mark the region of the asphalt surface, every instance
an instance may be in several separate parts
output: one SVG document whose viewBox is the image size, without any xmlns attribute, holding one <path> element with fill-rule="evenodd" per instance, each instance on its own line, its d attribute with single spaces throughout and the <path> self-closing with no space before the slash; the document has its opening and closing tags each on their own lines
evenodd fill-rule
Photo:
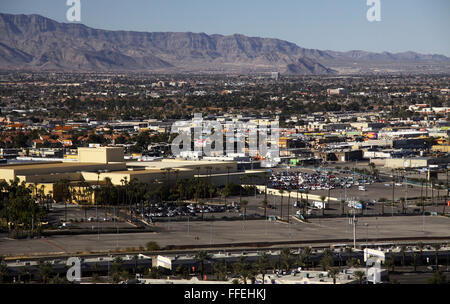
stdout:
<svg viewBox="0 0 450 304">
<path fill-rule="evenodd" d="M 353 239 L 353 227 L 347 218 L 325 218 L 323 219 L 310 219 L 310 223 L 304 223 L 294 220 L 290 224 L 261 220 L 243 221 L 218 221 L 157 223 L 156 226 L 162 231 L 158 233 L 97 234 L 89 235 L 77 235 L 55 236 L 37 239 L 12 240 L 8 238 L 6 234 L 0 234 L 0 255 L 9 256 L 40 254 L 62 254 L 82 252 L 114 250 L 118 248 L 137 248 L 144 245 L 150 241 L 155 241 L 162 247 L 168 245 L 204 245 L 225 244 L 247 242 L 305 241 L 312 240 L 329 240 L 346 238 Z M 450 237 L 450 218 L 438 216 L 411 216 L 391 217 L 373 217 L 359 218 L 356 230 L 357 239 L 363 242 L 367 239 L 378 238 L 407 237 Z"/>
</svg>

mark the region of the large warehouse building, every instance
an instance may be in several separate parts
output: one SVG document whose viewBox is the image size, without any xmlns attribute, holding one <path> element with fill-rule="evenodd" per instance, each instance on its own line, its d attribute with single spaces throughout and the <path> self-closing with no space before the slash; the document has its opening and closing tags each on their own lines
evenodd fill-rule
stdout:
<svg viewBox="0 0 450 304">
<path fill-rule="evenodd" d="M 98 147 L 96 148 L 78 148 L 78 161 L 62 162 L 56 162 L 11 164 L 0 166 L 0 180 L 10 181 L 18 178 L 20 182 L 37 185 L 39 187 L 43 187 L 46 195 L 54 193 L 54 184 L 61 180 L 66 180 L 73 183 L 84 182 L 95 184 L 109 178 L 114 185 L 122 185 L 124 181 L 134 181 L 150 184 L 162 182 L 173 182 L 178 179 L 197 178 L 207 178 L 212 182 L 218 185 L 224 185 L 227 181 L 239 183 L 242 176 L 250 172 L 238 171 L 236 161 L 190 161 L 175 159 L 168 159 L 145 162 L 125 162 L 123 147 Z M 265 170 L 254 170 L 249 173 L 263 176 Z"/>
</svg>

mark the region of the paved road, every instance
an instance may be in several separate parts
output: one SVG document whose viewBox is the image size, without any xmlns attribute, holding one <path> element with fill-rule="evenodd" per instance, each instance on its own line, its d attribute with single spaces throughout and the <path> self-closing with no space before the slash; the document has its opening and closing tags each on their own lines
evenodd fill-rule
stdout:
<svg viewBox="0 0 450 304">
<path fill-rule="evenodd" d="M 39 253 L 54 254 L 113 250 L 117 248 L 127 248 L 143 246 L 150 241 L 156 241 L 160 246 L 173 245 L 202 245 L 249 242 L 301 241 L 339 239 L 345 238 L 352 239 L 353 235 L 352 227 L 346 218 L 329 219 L 311 219 L 311 223 L 301 223 L 293 220 L 291 225 L 261 220 L 245 221 L 227 221 L 201 222 L 161 223 L 157 224 L 163 231 L 159 233 L 143 233 L 121 234 L 58 236 L 38 239 L 24 240 L 10 240 L 4 234 L 0 236 L 0 255 L 15 255 Z M 425 217 L 425 226 L 423 226 L 423 216 L 410 216 L 406 217 L 360 218 L 357 228 L 357 237 L 362 243 L 367 238 L 416 237 L 428 237 L 433 236 L 450 237 L 450 218 L 442 217 Z"/>
</svg>

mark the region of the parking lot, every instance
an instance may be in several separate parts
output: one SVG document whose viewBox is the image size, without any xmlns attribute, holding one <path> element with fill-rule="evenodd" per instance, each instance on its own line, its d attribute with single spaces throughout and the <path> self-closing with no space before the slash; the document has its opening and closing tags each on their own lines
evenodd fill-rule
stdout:
<svg viewBox="0 0 450 304">
<path fill-rule="evenodd" d="M 92 251 L 106 251 L 118 248 L 126 248 L 143 246 L 150 241 L 157 242 L 160 246 L 173 245 L 205 245 L 260 242 L 321 240 L 348 239 L 350 244 L 353 237 L 353 231 L 348 219 L 344 218 L 320 218 L 310 219 L 310 223 L 302 223 L 294 220 L 289 224 L 264 220 L 218 221 L 206 221 L 171 223 L 159 223 L 155 224 L 160 228 L 160 233 L 141 233 L 86 235 L 73 235 L 55 236 L 37 239 L 14 240 L 8 239 L 6 235 L 0 235 L 0 255 L 12 255 L 41 253 L 71 253 Z M 356 234 L 358 241 L 363 243 L 368 239 L 400 237 L 450 237 L 449 218 L 437 216 L 404 216 L 396 217 L 375 217 L 359 218 L 356 229 Z"/>
<path fill-rule="evenodd" d="M 124 218 L 119 216 L 119 208 L 110 208 L 94 207 L 84 208 L 75 205 L 53 204 L 48 217 L 50 223 L 54 228 L 63 229 L 96 229 L 117 228 L 122 229 L 135 227 L 135 226 L 126 221 Z"/>
</svg>

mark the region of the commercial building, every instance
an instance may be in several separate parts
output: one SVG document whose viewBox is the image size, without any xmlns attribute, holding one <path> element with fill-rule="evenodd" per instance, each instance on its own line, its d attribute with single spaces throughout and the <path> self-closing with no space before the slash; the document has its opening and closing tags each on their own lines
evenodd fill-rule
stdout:
<svg viewBox="0 0 450 304">
<path fill-rule="evenodd" d="M 122 147 L 95 147 L 91 148 L 78 148 L 78 161 L 40 162 L 0 165 L 0 180 L 10 181 L 16 179 L 29 185 L 33 184 L 39 189 L 43 190 L 45 195 L 53 195 L 57 201 L 58 191 L 54 185 L 59 181 L 65 180 L 70 183 L 72 187 L 86 187 L 86 184 L 95 185 L 109 179 L 113 185 L 121 185 L 125 182 L 135 181 L 150 184 L 165 182 L 172 183 L 179 179 L 200 178 L 205 178 L 218 185 L 224 185 L 227 181 L 239 183 L 240 177 L 245 175 L 246 171 L 238 171 L 237 161 L 194 161 L 175 159 L 167 159 L 144 162 L 126 162 L 124 158 L 124 152 Z M 251 174 L 263 175 L 263 170 L 257 171 L 253 170 Z"/>
</svg>

